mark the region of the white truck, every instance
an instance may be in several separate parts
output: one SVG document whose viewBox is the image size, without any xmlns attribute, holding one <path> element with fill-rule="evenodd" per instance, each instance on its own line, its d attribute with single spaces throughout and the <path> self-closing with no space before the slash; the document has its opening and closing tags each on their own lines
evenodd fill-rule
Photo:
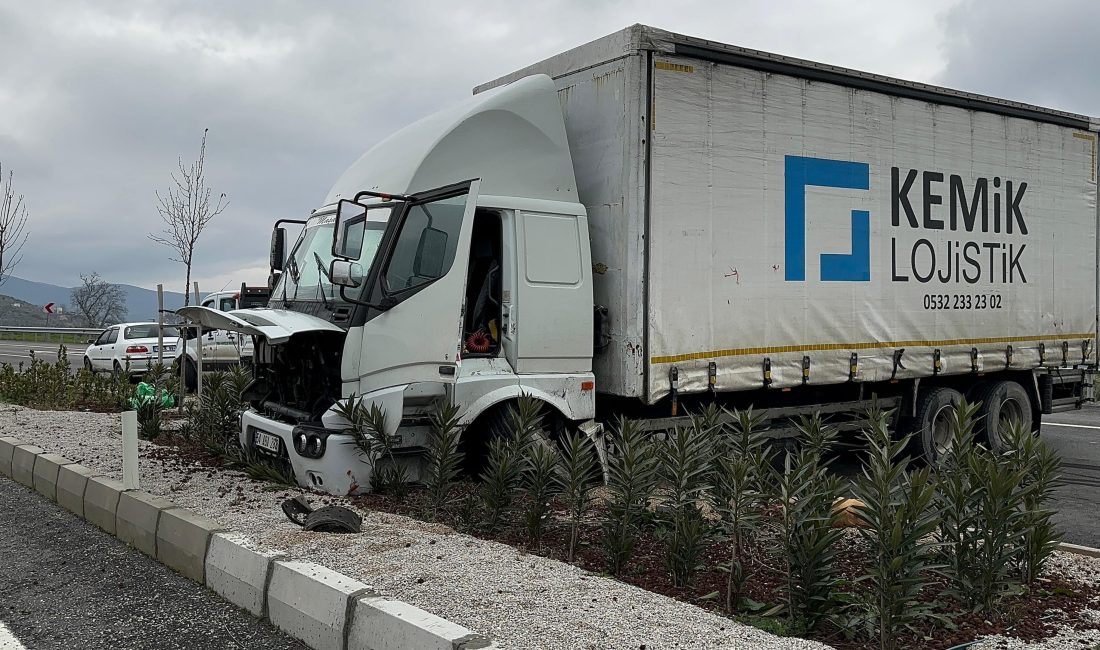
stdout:
<svg viewBox="0 0 1100 650">
<path fill-rule="evenodd" d="M 180 312 L 209 327 L 238 331 L 256 337 L 256 375 L 242 423 L 241 443 L 287 460 L 303 485 L 339 494 L 368 485 L 367 466 L 355 452 L 332 405 L 353 398 L 381 406 L 405 459 L 422 453 L 429 409 L 449 399 L 463 408 L 466 449 L 475 457 L 512 401 L 524 393 L 544 401 L 555 430 L 571 425 L 596 436 L 600 423 L 619 413 L 640 419 L 653 430 L 668 429 L 704 403 L 766 408 L 775 437 L 792 434 L 792 416 L 822 410 L 843 428 L 856 428 L 871 399 L 894 409 L 896 429 L 913 432 L 922 452 L 933 461 L 945 443 L 947 410 L 963 395 L 982 402 L 981 425 L 991 445 L 1011 418 L 1039 427 L 1040 415 L 1091 401 L 1097 330 L 1097 121 L 1088 117 L 710 42 L 637 25 L 475 88 L 474 96 L 405 128 L 370 149 L 343 174 L 308 220 L 288 256 L 280 223 L 272 238 L 272 268 L 284 271 L 272 291 L 271 309 L 223 313 L 192 306 Z"/>
<path fill-rule="evenodd" d="M 222 370 L 239 365 L 252 366 L 254 351 L 253 338 L 235 331 L 204 329 L 200 342 L 195 337 L 189 338 L 186 348 L 185 372 L 184 377 L 187 388 L 192 391 L 196 388 L 199 357 L 197 348 L 201 344 L 201 360 L 204 371 L 213 370 Z M 240 289 L 223 290 L 207 294 L 200 303 L 203 308 L 224 312 L 266 307 L 270 292 L 268 287 L 250 287 L 243 282 Z"/>
</svg>

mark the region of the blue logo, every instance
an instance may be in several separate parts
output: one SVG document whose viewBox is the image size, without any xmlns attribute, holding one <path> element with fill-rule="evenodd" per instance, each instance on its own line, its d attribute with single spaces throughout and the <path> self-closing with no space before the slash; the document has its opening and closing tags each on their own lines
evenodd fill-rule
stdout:
<svg viewBox="0 0 1100 650">
<path fill-rule="evenodd" d="M 806 235 L 806 186 L 869 190 L 869 165 L 865 163 L 795 156 L 785 156 L 785 281 L 805 281 Z M 857 282 L 870 280 L 870 226 L 869 212 L 864 210 L 852 210 L 851 254 L 820 254 L 820 280 L 825 281 L 840 281 Z"/>
</svg>

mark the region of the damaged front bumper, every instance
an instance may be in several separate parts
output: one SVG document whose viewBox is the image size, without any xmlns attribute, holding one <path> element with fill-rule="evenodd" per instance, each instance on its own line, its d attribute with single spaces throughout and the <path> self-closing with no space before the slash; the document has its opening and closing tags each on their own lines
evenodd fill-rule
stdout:
<svg viewBox="0 0 1100 650">
<path fill-rule="evenodd" d="M 280 459 L 290 464 L 297 482 L 302 487 L 338 495 L 356 494 L 369 491 L 372 466 L 357 446 L 353 435 L 344 432 L 350 424 L 332 408 L 325 413 L 321 423 L 297 424 L 271 417 L 250 409 L 241 418 L 240 445 L 254 454 Z M 386 421 L 392 444 L 390 452 L 376 461 L 375 468 L 390 462 L 401 465 L 405 477 L 412 482 L 422 481 L 424 474 L 424 455 L 430 428 L 428 416 L 439 402 L 448 396 L 442 383 L 414 383 L 387 388 L 359 398 L 368 409 L 375 404 L 387 414 Z"/>
</svg>

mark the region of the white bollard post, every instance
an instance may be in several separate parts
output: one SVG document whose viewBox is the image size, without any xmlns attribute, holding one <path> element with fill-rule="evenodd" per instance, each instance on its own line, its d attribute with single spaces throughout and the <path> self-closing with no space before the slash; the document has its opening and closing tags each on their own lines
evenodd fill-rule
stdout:
<svg viewBox="0 0 1100 650">
<path fill-rule="evenodd" d="M 136 411 L 125 411 L 122 415 L 123 470 L 123 485 L 125 489 L 139 489 L 138 462 L 138 428 Z"/>
<path fill-rule="evenodd" d="M 163 365 L 164 361 L 163 356 L 164 343 L 163 336 L 164 319 L 163 316 L 163 284 L 157 284 L 158 308 L 158 356 L 158 364 Z"/>
</svg>

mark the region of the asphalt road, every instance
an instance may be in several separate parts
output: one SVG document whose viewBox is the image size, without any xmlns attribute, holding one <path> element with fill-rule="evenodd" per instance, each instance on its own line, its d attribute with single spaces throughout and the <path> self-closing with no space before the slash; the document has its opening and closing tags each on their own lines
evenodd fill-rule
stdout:
<svg viewBox="0 0 1100 650">
<path fill-rule="evenodd" d="M 1092 405 L 1081 410 L 1055 414 L 1044 417 L 1041 437 L 1058 452 L 1063 461 L 1062 475 L 1064 484 L 1057 493 L 1055 506 L 1058 512 L 1055 519 L 1065 533 L 1064 541 L 1093 547 L 1100 547 L 1100 517 L 1096 516 L 1100 508 L 1100 406 Z"/>
<path fill-rule="evenodd" d="M 58 353 L 59 345 L 55 343 L 43 343 L 11 341 L 0 340 L 0 363 L 7 363 L 17 367 L 19 363 L 29 364 L 30 358 L 29 354 L 33 350 L 37 357 L 50 363 L 56 362 Z M 76 369 L 82 362 L 83 354 L 87 346 L 83 344 L 66 344 L 66 352 L 71 368 Z"/>
<path fill-rule="evenodd" d="M 1056 511 L 1055 520 L 1064 534 L 1063 541 L 1093 547 L 1100 547 L 1100 484 L 1100 405 L 1090 405 L 1080 410 L 1054 414 L 1043 418 L 1041 438 L 1053 447 L 1063 461 L 1062 486 L 1057 490 L 1053 507 Z M 830 466 L 842 476 L 853 480 L 862 470 L 858 455 L 841 451 Z"/>
<path fill-rule="evenodd" d="M 0 545 L 3 555 L 0 570 L 0 649 L 31 650 L 105 649 L 163 650 L 306 650 L 306 646 L 231 605 L 203 587 L 184 578 L 13 481 L 0 476 Z"/>
</svg>

